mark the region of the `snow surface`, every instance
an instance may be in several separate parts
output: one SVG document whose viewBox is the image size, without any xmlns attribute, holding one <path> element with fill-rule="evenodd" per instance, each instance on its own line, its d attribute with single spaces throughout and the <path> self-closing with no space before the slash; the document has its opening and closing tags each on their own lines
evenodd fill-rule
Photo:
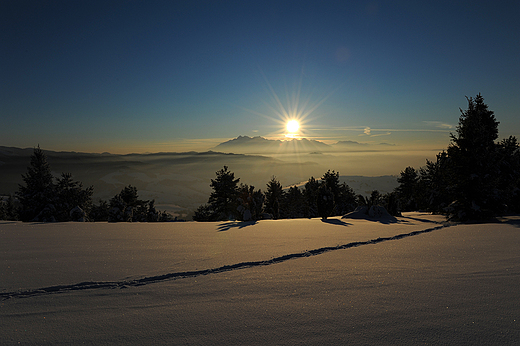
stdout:
<svg viewBox="0 0 520 346">
<path fill-rule="evenodd" d="M 357 345 L 380 344 L 444 344 L 463 345 L 516 344 L 520 339 L 520 304 L 518 289 L 520 282 L 520 217 L 509 217 L 494 223 L 465 225 L 447 224 L 442 217 L 421 213 L 406 213 L 395 221 L 385 223 L 363 219 L 307 219 L 249 222 L 133 224 L 82 223 L 34 224 L 0 221 L 0 344 L 208 344 L 290 345 L 299 344 L 342 344 Z"/>
</svg>

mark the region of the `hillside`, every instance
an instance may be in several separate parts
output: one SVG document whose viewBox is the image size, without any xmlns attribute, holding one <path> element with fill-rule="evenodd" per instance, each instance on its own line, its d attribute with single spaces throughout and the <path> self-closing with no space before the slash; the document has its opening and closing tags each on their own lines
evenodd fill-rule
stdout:
<svg viewBox="0 0 520 346">
<path fill-rule="evenodd" d="M 16 222 L 0 223 L 0 315 L 2 342 L 6 344 L 149 344 L 202 345 L 339 345 L 413 345 L 417 344 L 492 345 L 514 345 L 520 338 L 518 292 L 520 272 L 518 217 L 504 218 L 493 223 L 460 225 L 444 223 L 444 217 L 420 213 L 406 213 L 392 222 L 332 218 L 324 222 L 319 219 L 280 220 L 276 221 L 142 224 L 78 223 L 34 224 Z"/>
</svg>

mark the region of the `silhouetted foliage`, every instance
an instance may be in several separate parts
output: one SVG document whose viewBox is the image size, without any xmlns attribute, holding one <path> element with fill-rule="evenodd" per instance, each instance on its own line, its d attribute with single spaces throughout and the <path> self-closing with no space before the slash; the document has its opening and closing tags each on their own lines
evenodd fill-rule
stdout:
<svg viewBox="0 0 520 346">
<path fill-rule="evenodd" d="M 339 187 L 339 191 L 338 195 L 335 199 L 335 215 L 337 216 L 346 214 L 354 210 L 357 206 L 356 195 L 354 190 L 349 186 L 345 183 L 342 183 Z"/>
<path fill-rule="evenodd" d="M 14 221 L 18 220 L 18 208 L 16 204 L 15 200 L 12 195 L 10 195 L 5 199 L 0 198 L 0 220 Z"/>
<path fill-rule="evenodd" d="M 412 167 L 408 167 L 400 173 L 400 177 L 397 178 L 397 180 L 400 185 L 396 188 L 396 192 L 399 197 L 400 207 L 400 211 L 412 211 L 417 210 L 417 201 L 416 199 L 419 176 L 416 170 Z"/>
<path fill-rule="evenodd" d="M 485 219 L 508 212 L 518 212 L 520 208 L 520 159 L 519 146 L 516 138 L 512 136 L 497 143 L 499 122 L 495 119 L 494 112 L 489 110 L 482 97 L 479 93 L 475 98 L 468 98 L 468 109 L 461 112 L 456 134 L 451 134 L 451 142 L 446 150 L 438 154 L 435 161 L 427 160 L 426 166 L 419 169 L 416 184 L 411 166 L 405 170 L 398 181 L 401 185 L 396 190 L 402 209 L 411 210 L 414 206 L 437 213 L 445 213 L 448 219 L 461 221 Z"/>
<path fill-rule="evenodd" d="M 208 202 L 212 209 L 215 220 L 225 221 L 237 217 L 237 202 L 239 177 L 235 180 L 234 173 L 229 171 L 226 165 L 222 169 L 216 172 L 216 178 L 211 180 L 210 186 L 214 189 L 210 196 Z"/>
<path fill-rule="evenodd" d="M 239 203 L 238 199 L 239 195 L 239 191 L 238 184 L 241 179 L 235 177 L 233 172 L 229 171 L 226 165 L 222 169 L 216 172 L 216 178 L 211 180 L 211 186 L 213 190 L 206 205 L 200 205 L 193 215 L 193 221 L 224 221 L 244 217 L 238 210 Z"/>
<path fill-rule="evenodd" d="M 21 175 L 25 185 L 19 185 L 19 189 L 17 196 L 20 202 L 20 209 L 19 213 L 22 221 L 57 221 L 55 217 L 55 199 L 53 177 L 45 154 L 38 145 L 31 156 L 30 167 L 28 167 L 26 175 Z"/>
<path fill-rule="evenodd" d="M 22 221 L 38 221 L 49 222 L 77 220 L 86 221 L 88 212 L 91 206 L 91 199 L 93 191 L 93 187 L 83 188 L 82 183 L 73 181 L 71 174 L 63 173 L 55 185 L 45 153 L 37 146 L 31 156 L 30 166 L 26 174 L 22 176 L 25 185 L 19 185 L 19 190 L 17 194 L 20 204 L 19 216 Z"/>
<path fill-rule="evenodd" d="M 314 177 L 310 177 L 304 187 L 303 195 L 305 203 L 304 206 L 304 213 L 305 217 L 311 218 L 318 217 L 318 213 L 317 200 L 318 196 L 319 182 Z"/>
<path fill-rule="evenodd" d="M 263 211 L 263 206 L 265 197 L 261 190 L 256 190 L 255 192 L 254 186 L 249 186 L 246 184 L 241 184 L 238 193 L 238 205 L 237 209 L 238 213 L 238 219 L 242 221 L 246 221 L 257 220 L 261 218 Z"/>
<path fill-rule="evenodd" d="M 317 201 L 318 213 L 320 217 L 324 220 L 331 216 L 333 212 L 335 204 L 334 203 L 334 195 L 330 188 L 325 184 L 320 184 L 318 191 Z"/>
<path fill-rule="evenodd" d="M 357 204 L 355 191 L 345 183 L 340 184 L 339 179 L 339 172 L 332 171 L 328 170 L 323 176 L 321 180 L 317 180 L 312 176 L 305 185 L 302 193 L 304 198 L 304 216 L 310 218 L 320 216 L 322 216 L 318 209 L 318 203 L 321 186 L 324 186 L 331 192 L 334 203 L 334 207 L 328 216 L 334 216 L 343 215 L 355 209 Z M 323 197 L 323 191 L 321 191 L 321 197 Z"/>
<path fill-rule="evenodd" d="M 467 111 L 462 111 L 457 128 L 457 134 L 451 134 L 452 141 L 449 146 L 447 152 L 450 159 L 450 173 L 452 177 L 453 201 L 447 210 L 449 219 L 463 220 L 488 218 L 504 208 L 500 202 L 500 197 L 497 192 L 498 178 L 498 168 L 496 162 L 496 152 L 497 147 L 494 141 L 498 138 L 498 123 L 495 119 L 493 111 L 488 110 L 488 106 L 484 102 L 480 94 L 474 99 L 468 97 L 468 107 Z"/>
<path fill-rule="evenodd" d="M 520 214 L 520 147 L 516 138 L 512 136 L 501 141 L 497 146 L 497 152 L 496 156 L 497 166 L 499 172 L 497 185 L 503 199 L 507 206 L 507 211 Z"/>
<path fill-rule="evenodd" d="M 283 202 L 284 192 L 282 186 L 278 180 L 273 176 L 271 180 L 267 184 L 267 188 L 265 194 L 265 211 L 273 216 L 273 219 L 277 219 L 280 218 L 280 207 Z"/>
<path fill-rule="evenodd" d="M 155 200 L 152 200 L 148 202 L 147 218 L 147 222 L 158 222 L 160 218 L 160 212 L 156 210 L 155 205 Z"/>
<path fill-rule="evenodd" d="M 378 190 L 373 190 L 371 193 L 370 197 L 368 200 L 368 205 L 369 207 L 374 206 L 382 205 L 383 200 L 383 196 L 381 194 Z"/>
<path fill-rule="evenodd" d="M 57 218 L 61 221 L 88 221 L 88 215 L 92 206 L 92 202 L 93 186 L 83 189 L 82 183 L 77 181 L 73 181 L 71 173 L 62 173 L 62 177 L 57 179 L 57 183 L 55 187 L 57 200 L 56 206 Z"/>
<path fill-rule="evenodd" d="M 286 218 L 290 219 L 295 218 L 300 218 L 304 217 L 305 213 L 305 201 L 304 196 L 298 187 L 292 186 L 284 194 L 281 214 L 281 218 Z"/>
<path fill-rule="evenodd" d="M 89 217 L 91 221 L 108 221 L 109 217 L 109 212 L 110 208 L 108 203 L 104 200 L 99 200 L 99 203 L 93 205 L 90 212 Z"/>
<path fill-rule="evenodd" d="M 383 201 L 383 205 L 389 214 L 393 216 L 401 216 L 401 211 L 400 213 L 399 206 L 398 195 L 396 192 L 392 192 L 385 195 L 384 194 Z"/>
<path fill-rule="evenodd" d="M 158 213 L 155 209 L 154 205 L 154 201 L 142 200 L 138 199 L 138 192 L 136 187 L 129 185 L 121 189 L 121 192 L 112 198 L 109 203 L 109 209 L 108 222 L 138 222 L 159 221 Z M 151 211 L 154 215 L 149 214 Z M 152 204 L 150 209 L 150 203 Z"/>
<path fill-rule="evenodd" d="M 193 221 L 205 222 L 210 221 L 214 221 L 213 219 L 214 215 L 213 211 L 210 205 L 206 204 L 202 205 L 200 205 L 195 211 L 193 217 L 192 216 Z"/>
</svg>

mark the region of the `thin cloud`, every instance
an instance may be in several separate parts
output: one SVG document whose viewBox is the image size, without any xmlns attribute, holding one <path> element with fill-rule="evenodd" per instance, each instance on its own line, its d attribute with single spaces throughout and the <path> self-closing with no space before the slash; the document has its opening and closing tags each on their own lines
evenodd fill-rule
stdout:
<svg viewBox="0 0 520 346">
<path fill-rule="evenodd" d="M 440 128 L 444 129 L 419 128 L 371 128 L 366 126 L 358 127 L 341 127 L 319 128 L 313 128 L 309 130 L 316 131 L 346 131 L 363 132 L 359 135 L 367 135 L 367 132 L 373 135 L 373 132 L 384 132 L 388 133 L 397 132 L 441 132 L 446 133 L 448 129 L 455 127 L 446 123 L 444 127 L 438 126 L 436 127 Z"/>
<path fill-rule="evenodd" d="M 374 137 L 385 136 L 391 135 L 391 132 L 387 132 L 385 133 L 375 134 L 371 134 L 370 137 Z"/>
<path fill-rule="evenodd" d="M 454 127 L 453 125 L 446 123 L 438 121 L 423 121 L 426 125 L 438 128 L 445 129 L 453 129 Z"/>
</svg>

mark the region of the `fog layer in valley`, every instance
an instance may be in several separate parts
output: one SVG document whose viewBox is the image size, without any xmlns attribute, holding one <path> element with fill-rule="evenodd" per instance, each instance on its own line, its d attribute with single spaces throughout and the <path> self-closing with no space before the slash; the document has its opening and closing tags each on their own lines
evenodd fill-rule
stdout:
<svg viewBox="0 0 520 346">
<path fill-rule="evenodd" d="M 312 176 L 319 178 L 329 169 L 341 173 L 340 182 L 346 181 L 357 193 L 367 195 L 375 188 L 383 193 L 390 192 L 397 186 L 396 177 L 404 167 L 403 160 L 411 165 L 420 166 L 425 163 L 425 157 L 434 157 L 437 152 L 364 151 L 340 152 L 280 152 L 269 156 L 212 152 L 201 152 L 139 154 L 119 155 L 45 151 L 49 163 L 54 175 L 58 176 L 63 172 L 72 173 L 74 179 L 82 182 L 84 186 L 94 185 L 94 201 L 100 198 L 108 200 L 121 191 L 123 187 L 130 184 L 137 187 L 141 199 L 155 199 L 158 208 L 181 216 L 207 202 L 211 190 L 209 181 L 215 177 L 215 173 L 225 165 L 240 178 L 240 182 L 263 189 L 272 176 L 276 176 L 283 186 L 289 186 L 307 181 Z M 25 149 L 0 147 L 0 168 L 2 172 L 2 181 L 0 181 L 0 196 L 15 193 L 22 182 L 21 175 L 26 173 L 34 149 Z"/>
</svg>

